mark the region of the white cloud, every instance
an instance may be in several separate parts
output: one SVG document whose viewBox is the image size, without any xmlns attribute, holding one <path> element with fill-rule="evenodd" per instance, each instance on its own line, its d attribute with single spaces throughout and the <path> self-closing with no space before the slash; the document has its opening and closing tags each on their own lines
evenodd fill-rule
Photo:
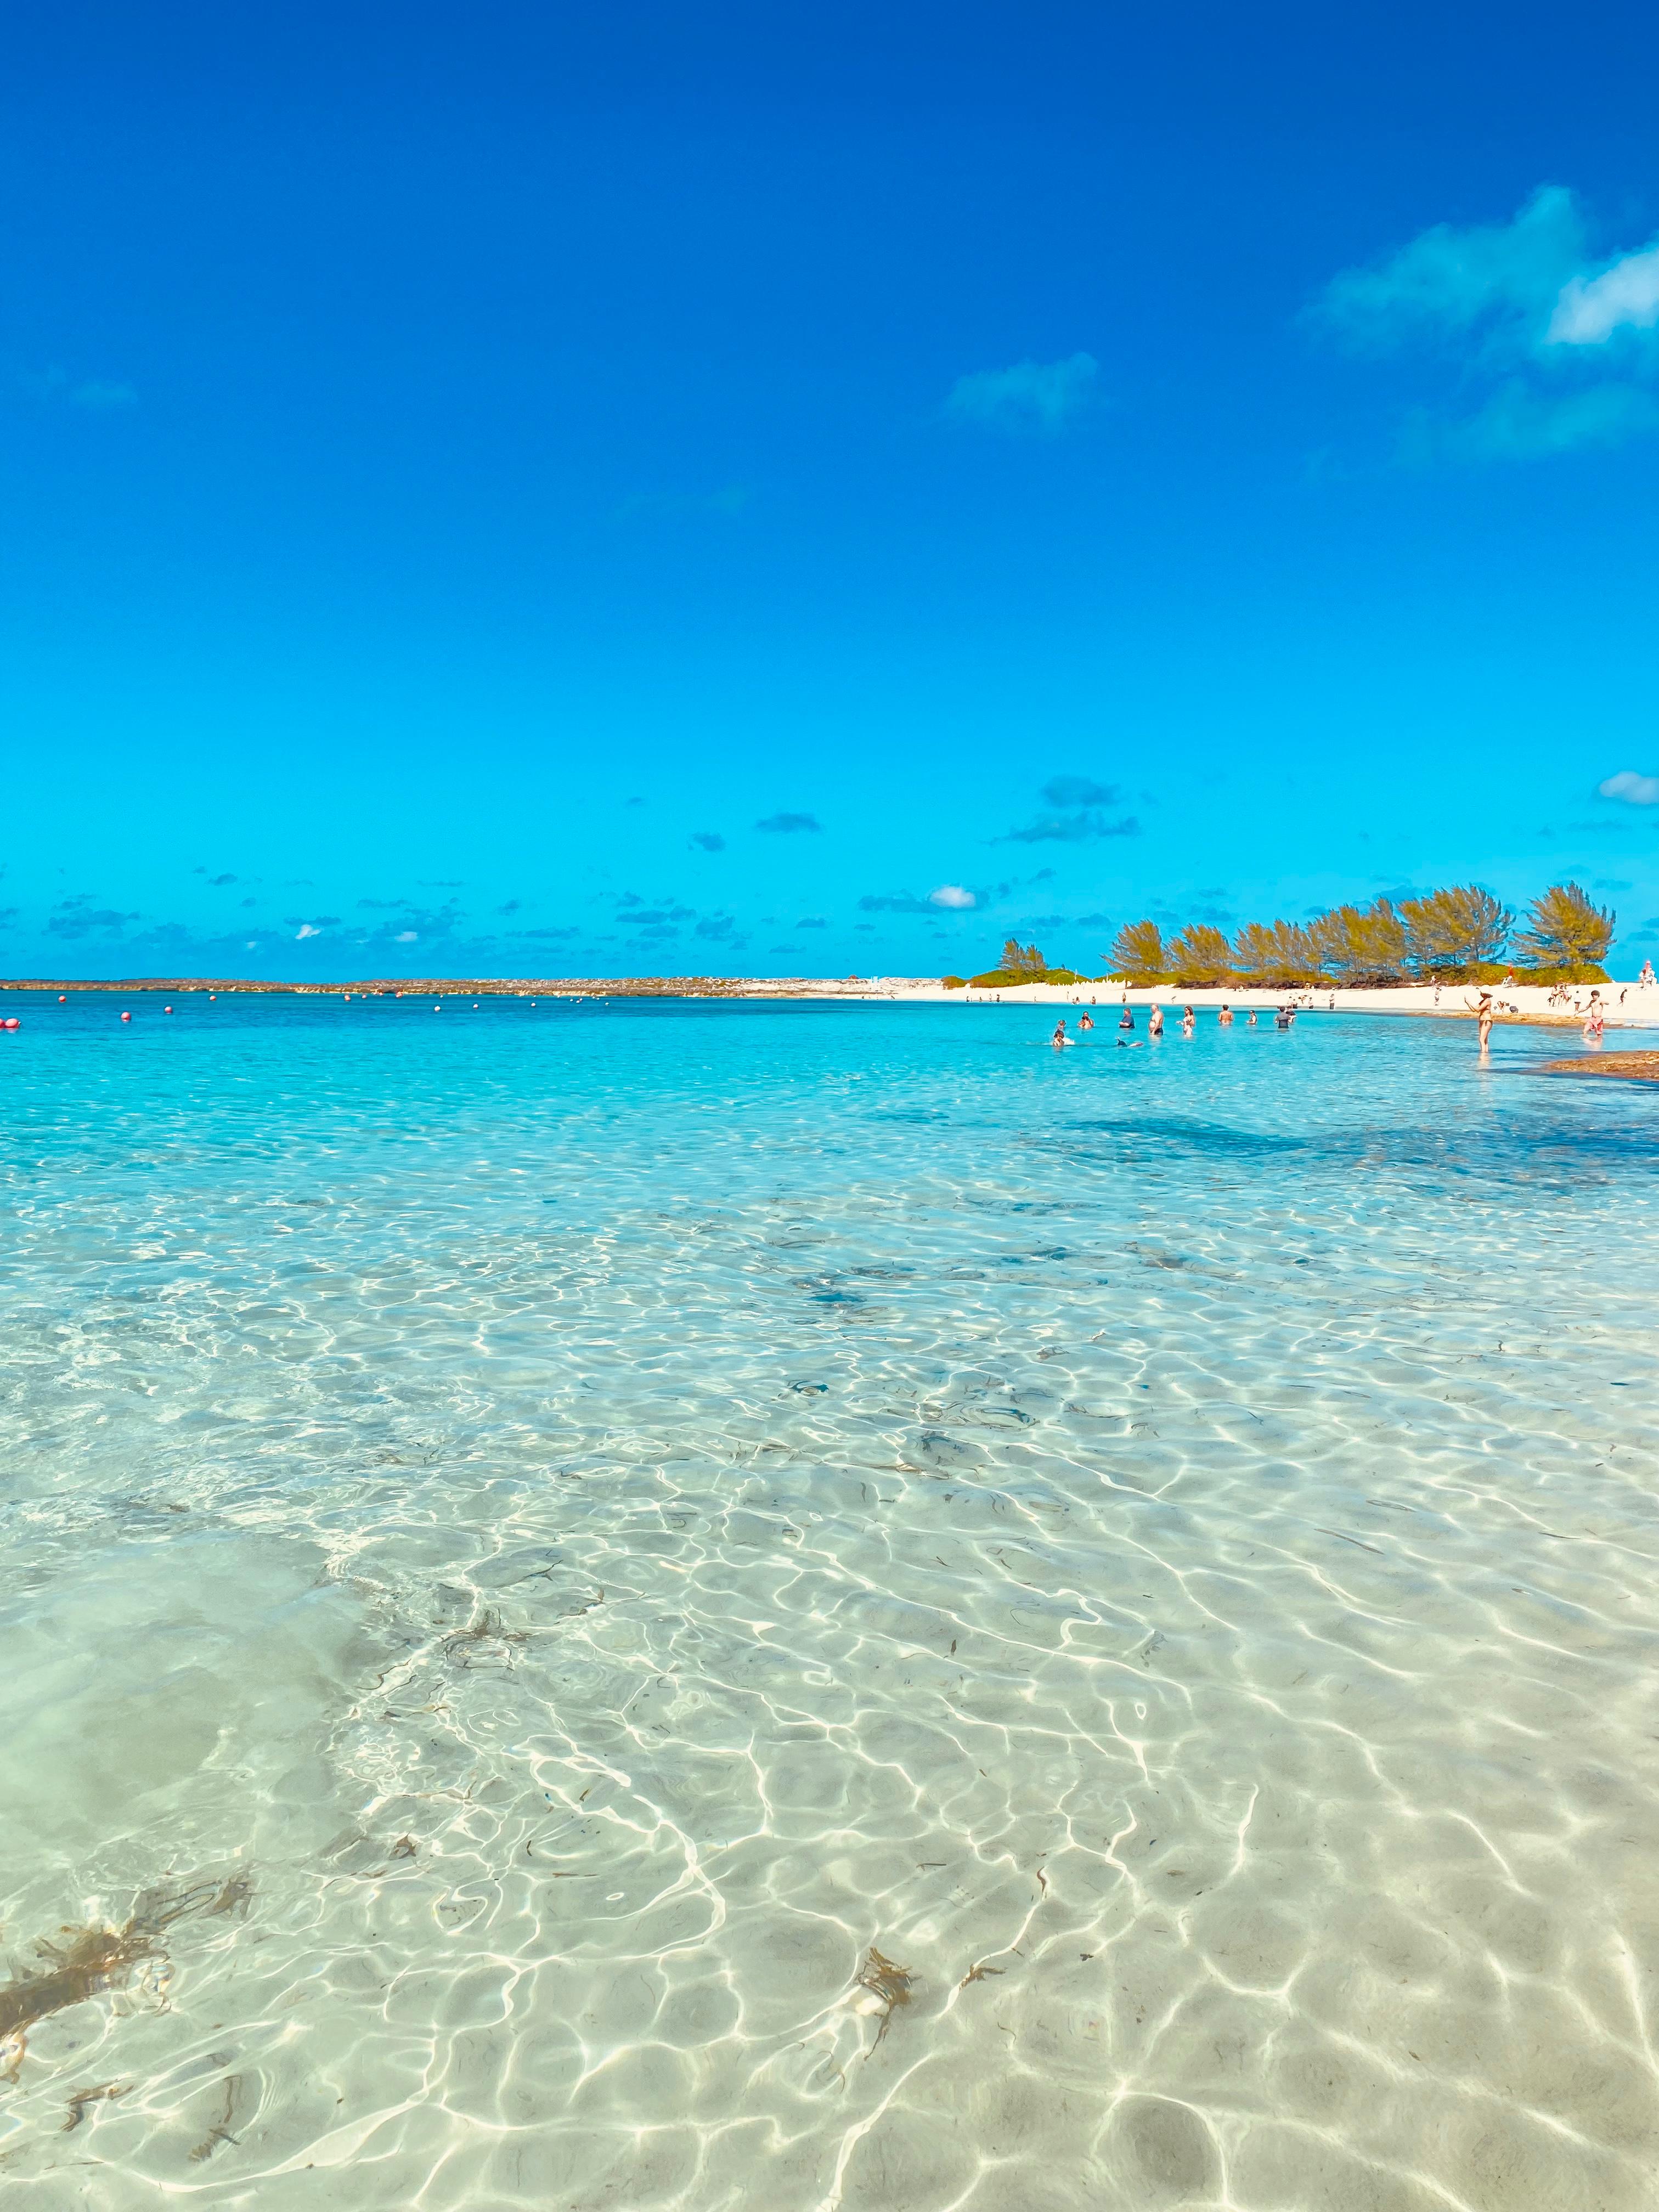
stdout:
<svg viewBox="0 0 1659 2212">
<path fill-rule="evenodd" d="M 1584 226 L 1571 191 L 1552 185 L 1537 191 L 1510 222 L 1492 225 L 1435 225 L 1372 267 L 1340 272 L 1327 287 L 1316 309 L 1318 317 L 1352 344 L 1377 349 L 1404 346 L 1427 338 L 1534 335 L 1586 256 Z"/>
<path fill-rule="evenodd" d="M 1619 328 L 1650 329 L 1659 321 L 1659 243 L 1620 258 L 1595 276 L 1574 276 L 1562 288 L 1546 336 L 1548 343 L 1577 346 L 1604 343 Z"/>
<path fill-rule="evenodd" d="M 1047 365 L 1026 359 L 1003 369 L 973 373 L 957 379 L 945 401 L 945 413 L 955 418 L 1011 433 L 1055 433 L 1092 402 L 1098 364 L 1089 353 L 1080 352 Z"/>
<path fill-rule="evenodd" d="M 318 927 L 307 922 L 301 925 L 296 933 L 296 942 L 314 937 L 321 933 Z"/>
<path fill-rule="evenodd" d="M 972 891 L 959 884 L 945 884 L 928 894 L 929 902 L 936 907 L 954 910 L 965 910 L 974 908 L 977 903 L 976 896 Z"/>
<path fill-rule="evenodd" d="M 1437 354 L 1451 364 L 1446 405 L 1418 412 L 1407 421 L 1401 446 L 1408 458 L 1505 458 L 1542 455 L 1614 444 L 1658 430 L 1659 332 L 1659 240 L 1601 260 L 1591 255 L 1587 219 L 1571 190 L 1554 185 L 1537 190 L 1508 223 L 1434 226 L 1371 266 L 1339 273 L 1316 303 L 1312 318 L 1357 351 Z M 1607 349 L 1622 334 L 1616 357 Z"/>
<path fill-rule="evenodd" d="M 1644 775 L 1632 770 L 1625 770 L 1607 778 L 1598 786 L 1599 794 L 1605 798 L 1622 800 L 1629 804 L 1643 806 L 1659 805 L 1659 776 Z"/>
<path fill-rule="evenodd" d="M 392 941 L 401 944 L 410 944 L 416 941 L 418 933 L 413 930 L 406 930 L 397 933 Z"/>
</svg>

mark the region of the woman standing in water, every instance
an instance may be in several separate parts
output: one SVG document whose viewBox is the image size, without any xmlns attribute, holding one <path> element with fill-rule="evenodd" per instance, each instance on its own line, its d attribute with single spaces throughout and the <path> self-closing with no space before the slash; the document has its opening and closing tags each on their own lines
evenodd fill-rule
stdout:
<svg viewBox="0 0 1659 2212">
<path fill-rule="evenodd" d="M 1485 1057 L 1489 1048 L 1489 1042 L 1494 1018 L 1494 1010 L 1490 991 L 1482 990 L 1475 1011 L 1477 1015 L 1479 1049 L 1481 1055 Z"/>
</svg>

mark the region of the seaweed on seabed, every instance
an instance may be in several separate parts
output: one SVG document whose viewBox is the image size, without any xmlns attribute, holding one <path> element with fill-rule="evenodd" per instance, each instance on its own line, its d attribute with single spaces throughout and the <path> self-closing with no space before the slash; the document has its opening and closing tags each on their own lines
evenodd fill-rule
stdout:
<svg viewBox="0 0 1659 2212">
<path fill-rule="evenodd" d="M 237 2143 L 240 2139 L 231 2131 L 233 2121 L 236 2118 L 246 2078 L 240 2075 L 227 2076 L 222 2087 L 222 2107 L 217 2119 L 211 2124 L 204 2136 L 189 2150 L 188 2156 L 191 2162 L 200 2163 L 210 2158 L 222 2142 Z"/>
<path fill-rule="evenodd" d="M 856 1986 L 865 1989 L 881 2000 L 880 2022 L 872 2051 L 878 2047 L 887 2032 L 894 2010 L 910 2002 L 911 1990 L 917 1977 L 886 1957 L 872 1944 L 857 1978 Z"/>
<path fill-rule="evenodd" d="M 242 1875 L 225 1883 L 202 1882 L 179 1892 L 152 1890 L 141 1894 L 127 1923 L 118 1929 L 94 1924 L 59 1928 L 59 1941 L 40 1940 L 33 1949 L 46 1963 L 43 1970 L 21 1974 L 0 1986 L 0 2034 L 12 2042 L 8 2077 L 15 2080 L 24 2053 L 26 2031 L 40 2020 L 125 1984 L 137 1964 L 162 1954 L 160 1939 L 174 1922 L 190 1913 L 229 1910 L 246 1897 L 247 1878 Z"/>
<path fill-rule="evenodd" d="M 526 1631 L 507 1632 L 499 1610 L 485 1607 L 465 1629 L 453 1632 L 444 1639 L 444 1656 L 465 1668 L 471 1663 L 467 1649 L 489 1642 L 507 1646 L 528 1641 Z"/>
<path fill-rule="evenodd" d="M 44 1970 L 23 1975 L 0 1987 L 0 2035 L 24 2030 L 40 2020 L 125 1982 L 134 1965 L 153 1955 L 156 1948 L 153 1931 L 133 1919 L 120 1929 L 95 1926 L 60 1928 L 62 1942 L 38 1941 L 34 1951 L 48 1963 Z"/>
</svg>

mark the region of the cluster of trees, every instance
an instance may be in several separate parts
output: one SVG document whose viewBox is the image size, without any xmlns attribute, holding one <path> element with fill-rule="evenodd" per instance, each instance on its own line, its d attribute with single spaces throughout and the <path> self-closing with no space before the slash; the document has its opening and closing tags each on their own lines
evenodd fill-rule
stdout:
<svg viewBox="0 0 1659 2212">
<path fill-rule="evenodd" d="M 1084 981 L 1088 979 L 1072 969 L 1050 967 L 1043 953 L 1034 943 L 1022 946 L 1014 937 L 1006 941 L 998 967 L 968 979 L 949 976 L 942 980 L 950 988 L 1000 988 L 1038 982 L 1061 987 Z"/>
<path fill-rule="evenodd" d="M 1525 927 L 1516 932 L 1515 912 L 1479 885 L 1456 886 L 1396 903 L 1381 896 L 1367 907 L 1344 905 L 1304 922 L 1246 923 L 1231 941 L 1218 927 L 1194 923 L 1166 939 L 1152 920 L 1134 922 L 1119 931 L 1111 951 L 1112 973 L 1139 986 L 1169 981 L 1194 987 L 1237 981 L 1282 988 L 1327 979 L 1350 985 L 1387 984 L 1413 979 L 1468 980 L 1509 957 L 1547 980 L 1599 978 L 1617 919 L 1610 910 L 1596 908 L 1579 884 L 1565 882 L 1530 902 Z"/>
</svg>

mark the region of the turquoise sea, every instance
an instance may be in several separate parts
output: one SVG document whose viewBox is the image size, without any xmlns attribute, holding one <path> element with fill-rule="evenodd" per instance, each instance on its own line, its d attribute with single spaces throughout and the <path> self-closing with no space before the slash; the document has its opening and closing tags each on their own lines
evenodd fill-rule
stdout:
<svg viewBox="0 0 1659 2212">
<path fill-rule="evenodd" d="M 0 1983 L 0 2185 L 32 2212 L 200 2206 L 361 2212 L 1614 2212 L 1659 2204 L 1659 1550 L 1653 1317 L 1659 1294 L 1659 1092 L 1532 1074 L 1553 1039 L 1501 1030 L 1484 1068 L 1466 1025 L 1323 1015 L 1137 1050 L 1046 1048 L 1051 1018 L 1026 1007 L 204 997 L 6 996 L 0 1062 L 1 1412 L 0 1947 L 23 1987 Z"/>
</svg>

